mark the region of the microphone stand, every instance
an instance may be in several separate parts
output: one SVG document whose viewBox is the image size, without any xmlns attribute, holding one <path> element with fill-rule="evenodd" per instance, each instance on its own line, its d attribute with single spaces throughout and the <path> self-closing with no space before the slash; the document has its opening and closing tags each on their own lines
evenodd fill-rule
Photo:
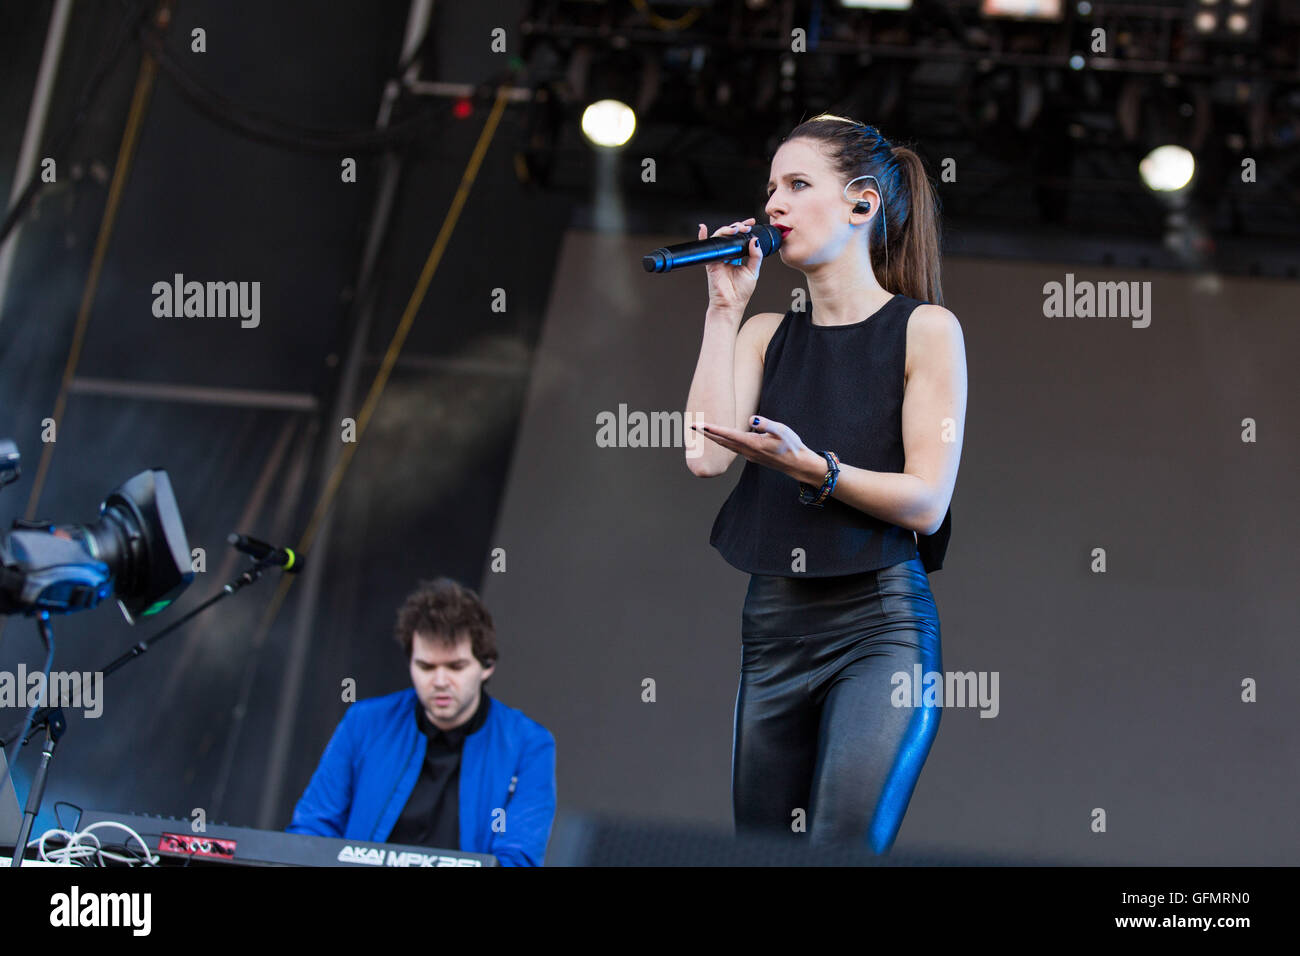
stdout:
<svg viewBox="0 0 1300 956">
<path fill-rule="evenodd" d="M 24 735 L 19 747 L 25 746 L 37 732 L 44 728 L 46 735 L 41 760 L 30 788 L 21 826 L 10 863 L 11 867 L 21 867 L 28 840 L 42 801 L 49 769 L 57 744 L 66 730 L 66 720 L 60 706 L 46 706 L 35 712 L 30 727 Z M 217 602 L 256 582 L 267 568 L 275 566 L 270 556 L 256 561 L 236 578 L 223 586 L 222 590 L 152 636 L 138 642 L 102 669 L 103 677 L 107 676 L 147 651 L 154 644 Z M 37 616 L 43 639 L 52 639 L 46 611 Z M 0 748 L 8 742 L 0 741 Z"/>
</svg>

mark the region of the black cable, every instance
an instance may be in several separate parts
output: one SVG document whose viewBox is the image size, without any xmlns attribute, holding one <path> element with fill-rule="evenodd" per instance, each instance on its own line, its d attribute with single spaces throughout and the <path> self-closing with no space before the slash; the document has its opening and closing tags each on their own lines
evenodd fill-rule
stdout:
<svg viewBox="0 0 1300 956">
<path fill-rule="evenodd" d="M 56 824 L 59 828 L 73 833 L 77 832 L 77 827 L 84 812 L 82 808 L 68 801 L 56 801 L 53 806 Z M 62 823 L 59 812 L 60 807 L 66 807 L 70 807 L 77 811 L 77 823 L 71 826 L 66 826 Z"/>
<path fill-rule="evenodd" d="M 152 866 L 152 854 L 149 850 L 147 844 L 143 848 L 134 840 L 128 836 L 120 846 L 125 854 L 132 856 L 137 863 L 144 863 Z M 126 866 L 130 866 L 133 864 L 127 863 Z"/>
<path fill-rule="evenodd" d="M 344 150 L 358 152 L 380 152 L 433 137 L 449 111 L 428 109 L 410 119 L 392 124 L 385 129 L 340 130 L 303 126 L 233 102 L 187 71 L 166 47 L 162 34 L 146 25 L 139 28 L 142 46 L 157 60 L 162 71 L 191 105 L 214 121 L 256 141 L 302 152 L 338 153 Z"/>
<path fill-rule="evenodd" d="M 114 32 L 110 43 L 101 56 L 94 72 L 84 87 L 71 120 L 59 135 L 47 155 L 58 163 L 64 161 L 74 133 L 84 124 L 90 108 L 106 85 L 105 79 L 116 65 L 123 47 L 135 31 L 138 22 L 146 18 L 149 11 L 149 0 L 139 3 L 135 0 L 123 0 L 128 10 Z M 0 228 L 0 246 L 4 242 L 29 209 L 41 188 L 45 185 L 39 175 L 33 175 L 18 198 L 8 211 Z"/>
</svg>

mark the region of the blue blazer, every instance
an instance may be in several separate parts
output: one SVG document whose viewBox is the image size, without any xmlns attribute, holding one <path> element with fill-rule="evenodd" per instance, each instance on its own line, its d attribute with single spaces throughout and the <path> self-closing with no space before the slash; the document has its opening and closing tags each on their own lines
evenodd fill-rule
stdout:
<svg viewBox="0 0 1300 956">
<path fill-rule="evenodd" d="M 287 832 L 385 842 L 410 797 L 424 762 L 427 740 L 415 721 L 416 692 L 410 688 L 393 694 L 354 702 L 346 711 L 295 810 Z M 488 713 L 482 728 L 464 738 L 459 777 L 459 822 L 461 851 L 494 854 L 503 866 L 541 866 L 556 810 L 555 745 L 552 733 L 521 712 L 487 696 Z"/>
</svg>

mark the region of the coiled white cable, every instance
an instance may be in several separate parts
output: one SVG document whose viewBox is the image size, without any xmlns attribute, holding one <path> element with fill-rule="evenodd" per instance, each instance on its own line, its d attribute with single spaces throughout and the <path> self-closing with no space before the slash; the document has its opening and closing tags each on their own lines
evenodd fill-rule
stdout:
<svg viewBox="0 0 1300 956">
<path fill-rule="evenodd" d="M 73 863 L 84 866 L 105 866 L 107 861 L 127 864 L 157 866 L 160 858 L 149 850 L 148 845 L 138 833 L 127 825 L 114 821 L 100 821 L 75 833 L 59 828 L 52 828 L 46 831 L 37 839 L 29 841 L 27 847 L 38 846 L 41 860 L 54 863 Z M 104 828 L 113 828 L 124 831 L 129 836 L 122 846 L 129 847 L 129 842 L 132 838 L 144 849 L 144 858 L 103 849 L 100 839 L 92 831 Z M 61 836 L 68 841 L 65 846 L 47 850 L 46 839 Z"/>
</svg>

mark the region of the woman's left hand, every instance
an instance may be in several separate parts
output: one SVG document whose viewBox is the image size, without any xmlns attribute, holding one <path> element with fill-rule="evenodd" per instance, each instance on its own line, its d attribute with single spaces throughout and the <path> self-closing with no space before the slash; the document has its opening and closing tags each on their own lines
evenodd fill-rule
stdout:
<svg viewBox="0 0 1300 956">
<path fill-rule="evenodd" d="M 825 461 L 821 456 L 807 448 L 796 433 L 787 425 L 755 415 L 750 420 L 752 430 L 748 432 L 709 423 L 701 423 L 698 429 L 716 443 L 757 464 L 772 468 L 803 482 L 810 470 L 825 469 Z"/>
</svg>

